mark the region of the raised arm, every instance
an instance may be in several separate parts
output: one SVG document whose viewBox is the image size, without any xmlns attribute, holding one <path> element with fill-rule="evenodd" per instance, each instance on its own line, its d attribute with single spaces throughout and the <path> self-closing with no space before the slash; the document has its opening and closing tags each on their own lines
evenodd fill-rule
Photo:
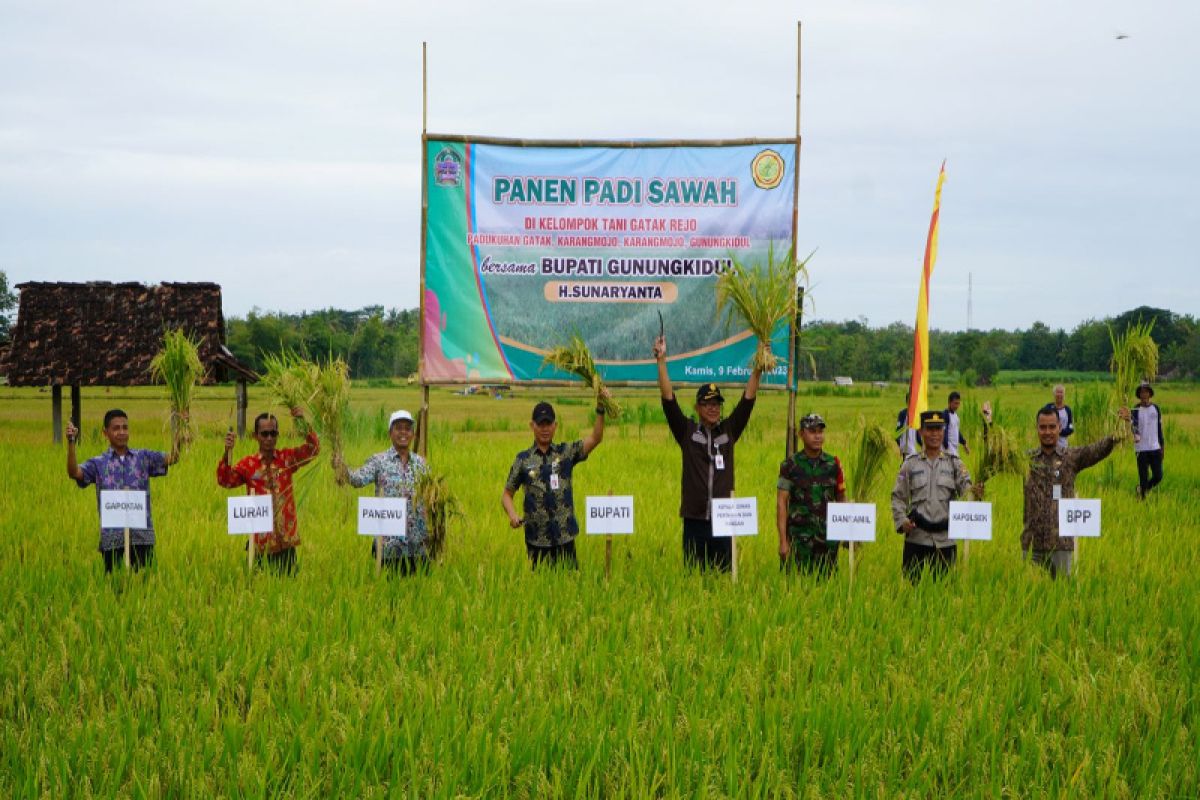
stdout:
<svg viewBox="0 0 1200 800">
<path fill-rule="evenodd" d="M 605 417 L 604 408 L 600 405 L 598 396 L 597 406 L 595 410 L 595 419 L 593 427 L 590 433 L 583 438 L 583 453 L 584 457 L 588 456 L 601 442 L 603 439 L 605 424 Z M 606 397 L 610 396 L 608 389 L 606 388 L 601 390 L 601 396 Z"/>
<path fill-rule="evenodd" d="M 653 347 L 653 354 L 657 363 L 657 377 L 660 390 L 661 398 L 668 401 L 674 399 L 674 391 L 671 385 L 666 363 L 666 343 L 665 336 L 658 336 L 655 341 Z"/>
<path fill-rule="evenodd" d="M 761 374 L 761 369 L 755 368 L 752 373 L 750 378 L 746 385 L 744 392 L 745 397 L 750 400 L 754 400 L 759 386 Z"/>
<path fill-rule="evenodd" d="M 72 421 L 68 420 L 66 427 L 67 447 L 67 457 L 66 468 L 69 478 L 78 481 L 84 479 L 84 473 L 77 463 L 76 444 L 76 440 L 79 432 Z"/>
<path fill-rule="evenodd" d="M 234 488 L 244 484 L 244 477 L 231 465 L 231 458 L 235 440 L 235 435 L 231 429 L 225 436 L 225 448 L 222 458 L 217 467 L 217 480 L 219 485 L 225 488 Z"/>
</svg>

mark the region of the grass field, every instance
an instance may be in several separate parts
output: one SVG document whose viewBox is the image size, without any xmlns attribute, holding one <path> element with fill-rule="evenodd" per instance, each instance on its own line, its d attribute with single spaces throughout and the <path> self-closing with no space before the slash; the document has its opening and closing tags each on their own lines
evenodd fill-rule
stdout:
<svg viewBox="0 0 1200 800">
<path fill-rule="evenodd" d="M 890 532 L 881 491 L 879 542 L 862 549 L 852 587 L 845 569 L 825 584 L 779 574 L 773 523 L 740 544 L 740 580 L 689 574 L 681 568 L 677 455 L 652 392 L 623 393 L 627 418 L 577 472 L 577 494 L 628 493 L 636 496 L 637 534 L 616 539 L 612 580 L 603 579 L 603 540 L 581 536 L 579 573 L 529 572 L 520 533 L 509 529 L 498 500 L 511 458 L 528 443 L 532 390 L 503 401 L 433 392 L 430 462 L 447 474 L 467 513 L 452 527 L 448 556 L 428 577 L 379 581 L 365 540 L 354 535 L 354 491 L 337 487 L 325 463 L 298 480 L 301 569 L 294 579 L 246 573 L 243 540 L 225 535 L 225 496 L 213 477 L 231 410 L 232 388 L 204 389 L 194 413 L 199 441 L 170 475 L 153 483 L 158 565 L 146 575 L 106 579 L 98 553 L 95 492 L 78 490 L 65 476 L 63 448 L 49 444 L 49 394 L 0 387 L 0 453 L 5 499 L 0 511 L 0 797 L 479 796 L 552 797 L 1200 797 L 1200 508 L 1193 493 L 1200 479 L 1200 391 L 1167 386 L 1156 396 L 1167 420 L 1167 479 L 1149 502 L 1136 501 L 1134 458 L 1128 446 L 1079 480 L 1079 495 L 1103 497 L 1104 537 L 1086 543 L 1075 580 L 1053 582 L 1020 562 L 1021 497 L 1017 478 L 998 478 L 988 486 L 996 517 L 995 541 L 975 544 L 951 580 L 911 588 L 899 575 L 901 538 Z M 771 510 L 786 415 L 785 398 L 773 393 L 762 398 L 738 450 L 738 491 Z M 166 407 L 159 390 L 85 390 L 84 458 L 100 451 L 99 418 L 112 405 L 131 413 L 132 446 L 166 448 Z M 355 388 L 346 456 L 354 466 L 385 446 L 384 420 L 391 409 L 419 405 L 415 389 Z M 801 396 L 799 411 L 819 410 L 830 423 L 829 451 L 847 452 L 846 431 L 860 412 L 890 424 L 902 402 L 903 386 L 872 393 Z M 1050 394 L 1041 386 L 968 393 L 969 403 L 996 398 L 1033 445 L 1033 412 Z M 586 398 L 553 388 L 543 394 L 560 402 L 560 437 L 577 437 L 589 424 Z"/>
</svg>

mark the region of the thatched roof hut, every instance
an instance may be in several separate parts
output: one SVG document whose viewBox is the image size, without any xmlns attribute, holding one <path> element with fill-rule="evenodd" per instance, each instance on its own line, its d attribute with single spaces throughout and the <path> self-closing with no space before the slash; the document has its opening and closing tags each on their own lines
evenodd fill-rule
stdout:
<svg viewBox="0 0 1200 800">
<path fill-rule="evenodd" d="M 161 347 L 165 331 L 181 328 L 199 341 L 200 358 L 206 367 L 205 384 L 233 380 L 239 383 L 239 401 L 245 397 L 245 382 L 257 380 L 257 375 L 239 362 L 226 347 L 220 285 L 213 283 L 167 283 L 151 286 L 135 283 L 90 282 L 86 283 L 28 282 L 17 285 L 20 292 L 16 325 L 11 329 L 11 344 L 0 365 L 0 370 L 12 386 L 51 386 L 54 395 L 55 441 L 60 440 L 61 412 L 61 386 L 72 386 L 73 416 L 78 424 L 80 386 L 134 386 L 151 384 L 150 362 Z"/>
</svg>

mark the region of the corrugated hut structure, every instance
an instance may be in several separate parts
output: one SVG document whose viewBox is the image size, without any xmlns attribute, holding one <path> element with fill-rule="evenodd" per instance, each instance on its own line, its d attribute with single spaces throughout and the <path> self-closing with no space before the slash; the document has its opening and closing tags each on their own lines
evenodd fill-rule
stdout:
<svg viewBox="0 0 1200 800">
<path fill-rule="evenodd" d="M 11 344 L 0 365 L 10 386 L 51 386 L 53 441 L 62 440 L 62 387 L 71 387 L 72 420 L 79 427 L 81 411 L 80 389 L 84 386 L 137 386 L 153 384 L 149 363 L 162 346 L 165 331 L 181 328 L 199 341 L 199 355 L 206 368 L 205 384 L 236 380 L 236 399 L 239 435 L 244 435 L 248 384 L 259 377 L 235 358 L 225 346 L 225 332 L 220 285 L 213 283 L 164 283 L 152 286 L 135 283 L 90 282 L 86 283 L 26 282 L 15 287 L 20 290 L 17 321 L 11 332 Z"/>
</svg>

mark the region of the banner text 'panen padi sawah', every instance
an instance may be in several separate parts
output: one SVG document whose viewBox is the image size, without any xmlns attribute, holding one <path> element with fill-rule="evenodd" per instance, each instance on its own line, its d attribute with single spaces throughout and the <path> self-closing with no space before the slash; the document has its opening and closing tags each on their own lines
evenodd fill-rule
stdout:
<svg viewBox="0 0 1200 800">
<path fill-rule="evenodd" d="M 426 146 L 428 214 L 426 223 L 424 377 L 425 382 L 523 381 L 565 379 L 571 377 L 541 364 L 545 353 L 578 332 L 587 343 L 606 382 L 657 380 L 650 350 L 662 317 L 670 351 L 669 370 L 674 382 L 744 381 L 757 343 L 751 332 L 715 316 L 716 277 L 733 263 L 764 264 L 771 247 L 779 258 L 791 248 L 795 143 L 622 147 L 501 145 L 429 139 Z M 789 325 L 782 320 L 773 337 L 771 349 L 785 361 Z M 787 367 L 781 366 L 763 381 L 783 385 Z"/>
</svg>

